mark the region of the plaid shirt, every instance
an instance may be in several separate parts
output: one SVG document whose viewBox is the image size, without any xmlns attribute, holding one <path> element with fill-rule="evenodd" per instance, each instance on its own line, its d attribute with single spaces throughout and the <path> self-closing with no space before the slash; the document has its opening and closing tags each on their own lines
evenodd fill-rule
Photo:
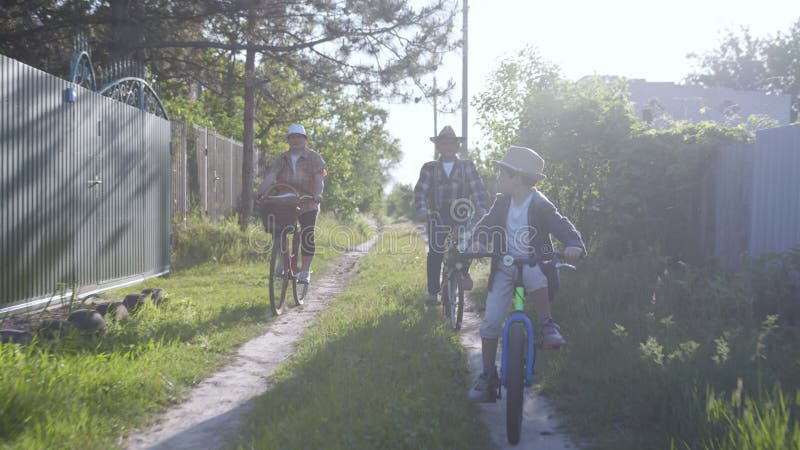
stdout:
<svg viewBox="0 0 800 450">
<path fill-rule="evenodd" d="M 287 184 L 298 190 L 300 194 L 315 195 L 315 184 L 314 179 L 315 175 L 322 173 L 323 177 L 327 175 L 327 165 L 321 156 L 313 150 L 305 149 L 301 154 L 296 164 L 296 171 L 292 169 L 291 151 L 287 151 L 270 161 L 266 170 L 266 174 L 274 174 L 276 178 L 276 182 Z M 305 212 L 319 209 L 319 204 L 311 202 L 301 207 L 301 212 Z"/>
<path fill-rule="evenodd" d="M 456 159 L 449 177 L 445 172 L 441 160 L 429 161 L 422 166 L 419 179 L 414 190 L 415 194 L 414 198 L 415 208 L 419 213 L 426 213 L 430 210 L 437 211 L 450 208 L 457 199 L 467 199 L 471 201 L 477 214 L 488 210 L 488 194 L 481 178 L 472 160 L 462 160 Z"/>
</svg>

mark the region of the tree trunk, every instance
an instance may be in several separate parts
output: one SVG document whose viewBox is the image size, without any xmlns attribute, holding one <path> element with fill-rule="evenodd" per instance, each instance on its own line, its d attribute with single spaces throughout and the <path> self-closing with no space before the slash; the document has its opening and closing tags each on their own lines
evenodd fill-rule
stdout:
<svg viewBox="0 0 800 450">
<path fill-rule="evenodd" d="M 248 47 L 245 60 L 245 78 L 243 124 L 242 190 L 240 199 L 239 218 L 239 226 L 244 232 L 246 228 L 253 209 L 252 201 L 253 195 L 253 178 L 254 170 L 253 166 L 254 144 L 255 98 L 255 52 L 250 45 L 251 31 L 255 25 L 255 21 L 252 13 L 248 25 Z"/>
</svg>

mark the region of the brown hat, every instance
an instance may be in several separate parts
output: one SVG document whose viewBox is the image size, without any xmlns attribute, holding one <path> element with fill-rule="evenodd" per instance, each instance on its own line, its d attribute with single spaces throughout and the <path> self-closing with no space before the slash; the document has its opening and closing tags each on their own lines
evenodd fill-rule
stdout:
<svg viewBox="0 0 800 450">
<path fill-rule="evenodd" d="M 547 178 L 543 173 L 544 165 L 544 159 L 533 150 L 529 148 L 516 146 L 509 146 L 507 153 L 500 161 L 495 160 L 491 161 L 512 171 L 528 176 L 537 182 Z"/>
<path fill-rule="evenodd" d="M 440 140 L 450 139 L 455 140 L 459 140 L 462 138 L 457 137 L 452 127 L 448 125 L 448 126 L 443 127 L 438 136 L 432 137 L 431 136 L 430 140 L 435 143 Z"/>
</svg>

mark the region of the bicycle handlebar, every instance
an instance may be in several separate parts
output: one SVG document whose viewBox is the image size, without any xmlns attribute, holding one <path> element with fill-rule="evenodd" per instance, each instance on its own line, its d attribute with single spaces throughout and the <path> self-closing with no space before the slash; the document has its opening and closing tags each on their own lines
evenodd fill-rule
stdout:
<svg viewBox="0 0 800 450">
<path fill-rule="evenodd" d="M 552 252 L 539 255 L 521 257 L 517 257 L 507 254 L 496 252 L 456 252 L 451 256 L 457 259 L 470 259 L 486 257 L 501 257 L 503 264 L 507 266 L 520 265 L 552 264 L 557 268 L 565 268 L 575 270 L 575 266 L 567 263 L 563 263 L 559 260 L 565 257 L 562 252 Z"/>
<path fill-rule="evenodd" d="M 315 200 L 313 196 L 306 194 L 300 195 L 298 191 L 290 185 L 283 183 L 274 183 L 267 188 L 263 194 L 259 195 L 256 199 L 259 203 L 267 205 L 299 205 L 306 202 Z M 267 193 L 278 189 L 283 189 L 288 190 L 290 195 L 285 194 L 280 196 L 266 195 Z"/>
</svg>

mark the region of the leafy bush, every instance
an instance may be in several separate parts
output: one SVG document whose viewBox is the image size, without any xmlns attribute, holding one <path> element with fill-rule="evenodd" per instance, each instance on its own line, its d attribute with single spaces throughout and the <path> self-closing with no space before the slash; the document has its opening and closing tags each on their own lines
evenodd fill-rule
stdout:
<svg viewBox="0 0 800 450">
<path fill-rule="evenodd" d="M 571 411 L 583 411 L 571 418 L 584 433 L 595 433 L 600 441 L 609 440 L 614 448 L 667 448 L 670 442 L 679 448 L 739 448 L 722 445 L 729 436 L 756 433 L 764 421 L 771 421 L 771 432 L 782 432 L 777 417 L 786 422 L 788 437 L 797 432 L 797 407 L 789 401 L 784 413 L 774 408 L 780 395 L 791 397 L 800 382 L 800 365 L 794 356 L 800 342 L 800 330 L 760 306 L 779 303 L 792 283 L 791 270 L 773 270 L 769 289 L 759 284 L 767 282 L 754 268 L 739 275 L 714 274 L 693 266 L 673 263 L 647 254 L 619 260 L 586 260 L 577 274 L 564 273 L 560 298 L 554 304 L 554 315 L 561 324 L 569 345 L 555 356 L 542 356 L 543 388 Z M 739 377 L 742 381 L 741 393 L 752 401 L 747 408 L 760 416 L 759 420 L 731 423 L 717 400 L 734 391 Z M 709 414 L 710 405 L 717 409 L 716 416 Z M 781 259 L 786 266 L 791 258 L 787 256 Z"/>
<path fill-rule="evenodd" d="M 264 231 L 260 224 L 254 222 L 249 225 L 246 231 L 241 231 L 235 216 L 218 223 L 212 223 L 203 217 L 193 216 L 183 224 L 179 224 L 174 227 L 174 249 L 172 255 L 172 262 L 173 268 L 178 269 L 189 267 L 210 261 L 225 263 L 262 260 L 271 248 L 271 238 Z"/>
</svg>

